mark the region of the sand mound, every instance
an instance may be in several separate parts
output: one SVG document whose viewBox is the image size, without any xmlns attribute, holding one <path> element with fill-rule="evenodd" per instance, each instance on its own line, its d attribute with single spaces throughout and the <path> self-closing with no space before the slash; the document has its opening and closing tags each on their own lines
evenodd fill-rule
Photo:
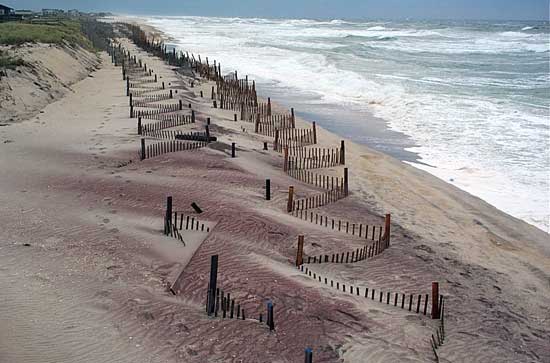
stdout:
<svg viewBox="0 0 550 363">
<path fill-rule="evenodd" d="M 9 55 L 23 60 L 26 65 L 11 69 L 4 70 L 5 76 L 0 77 L 0 123 L 23 121 L 32 117 L 48 104 L 59 99 L 68 92 L 73 92 L 70 86 L 86 77 L 100 65 L 100 59 L 97 55 L 77 46 L 64 45 L 30 44 L 15 47 L 5 47 L 1 49 Z"/>
</svg>

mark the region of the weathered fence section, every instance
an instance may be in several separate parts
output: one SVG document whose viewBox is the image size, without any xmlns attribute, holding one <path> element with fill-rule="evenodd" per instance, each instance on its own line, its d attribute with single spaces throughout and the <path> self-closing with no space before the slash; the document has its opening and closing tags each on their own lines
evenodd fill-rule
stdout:
<svg viewBox="0 0 550 363">
<path fill-rule="evenodd" d="M 244 308 L 241 308 L 241 304 L 232 297 L 231 293 L 225 291 L 218 286 L 218 255 L 213 255 L 211 258 L 211 262 L 210 277 L 206 296 L 205 309 L 208 316 L 213 317 L 218 317 L 219 314 L 223 318 L 233 319 L 233 318 L 245 320 L 246 318 Z M 270 331 L 275 330 L 274 313 L 274 305 L 272 301 L 268 301 L 266 305 L 266 324 Z M 258 316 L 258 321 L 263 324 L 263 314 L 260 312 Z"/>
<path fill-rule="evenodd" d="M 175 140 L 158 142 L 153 144 L 145 145 L 145 139 L 142 139 L 140 155 L 140 160 L 143 160 L 155 157 L 163 154 L 181 151 L 194 150 L 199 149 L 208 145 L 208 142 L 199 141 L 195 142 L 186 142 Z"/>
<path fill-rule="evenodd" d="M 298 268 L 301 272 L 319 282 L 343 292 L 348 293 L 352 295 L 359 296 L 397 307 L 419 314 L 427 316 L 433 308 L 430 302 L 430 294 L 409 294 L 379 290 L 372 288 L 349 285 L 324 277 L 313 271 L 308 267 L 302 265 Z"/>
</svg>

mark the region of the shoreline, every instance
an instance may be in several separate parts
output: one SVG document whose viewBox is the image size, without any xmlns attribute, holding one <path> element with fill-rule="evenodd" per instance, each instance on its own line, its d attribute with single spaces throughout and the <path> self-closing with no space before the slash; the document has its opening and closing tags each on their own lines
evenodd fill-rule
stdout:
<svg viewBox="0 0 550 363">
<path fill-rule="evenodd" d="M 355 249 L 363 245 L 364 240 L 289 216 L 285 211 L 289 185 L 294 185 L 299 197 L 319 191 L 281 172 L 281 156 L 271 150 L 262 151 L 262 143 L 271 139 L 254 133 L 251 123 L 233 121 L 234 111 L 214 109 L 208 97 L 200 98 L 199 91 L 209 92 L 212 83 L 198 77 L 196 87 L 188 87 L 191 78 L 129 44 L 128 48 L 142 60 L 198 114 L 193 130 L 202 130 L 209 116 L 219 143 L 199 150 L 171 153 L 141 161 L 136 159 L 140 141 L 135 118 L 130 118 L 120 67 L 113 66 L 105 55 L 102 68 L 74 86 L 75 92 L 48 106 L 36 117 L 0 130 L 3 150 L 0 165 L 11 172 L 0 175 L 5 192 L 0 197 L 7 213 L 0 217 L 5 229 L 0 230 L 0 288 L 7 293 L 7 302 L 0 307 L 1 316 L 9 316 L 10 338 L 7 345 L 0 344 L 0 357 L 26 357 L 25 361 L 142 362 L 201 362 L 207 359 L 286 362 L 303 361 L 303 347 L 314 346 L 316 357 L 325 361 L 422 362 L 432 355 L 427 335 L 435 322 L 407 311 L 331 289 L 302 274 L 293 264 L 298 235 L 306 235 L 305 253 L 310 256 Z M 335 217 L 379 226 L 383 213 L 392 212 L 392 246 L 367 263 L 308 265 L 313 271 L 350 286 L 403 293 L 428 293 L 432 281 L 439 281 L 448 311 L 447 340 L 439 351 L 445 362 L 484 360 L 497 357 L 503 362 L 524 362 L 550 357 L 544 338 L 548 334 L 550 250 L 543 232 L 424 172 L 365 146 L 346 140 L 346 165 L 350 170 L 350 196 L 318 211 Z M 204 294 L 211 254 L 220 254 L 221 286 L 247 305 L 247 322 L 206 318 L 204 311 Z M 166 196 L 174 196 L 174 207 L 214 226 L 208 234 L 184 233 L 190 248 L 161 233 Z M 276 331 L 271 333 L 255 320 L 268 299 L 276 302 Z M 338 146 L 342 138 L 318 126 L 319 147 Z M 183 270 L 183 281 L 176 297 L 166 288 Z M 272 201 L 265 201 L 264 179 L 271 178 Z M 205 212 L 194 215 L 190 203 L 197 202 Z M 230 143 L 237 143 L 237 158 L 230 158 Z M 310 128 L 309 122 L 297 117 L 297 126 Z M 288 112 L 287 108 L 273 102 L 274 111 Z M 32 311 L 34 327 L 24 318 Z M 340 167 L 326 170 L 340 176 Z"/>
</svg>

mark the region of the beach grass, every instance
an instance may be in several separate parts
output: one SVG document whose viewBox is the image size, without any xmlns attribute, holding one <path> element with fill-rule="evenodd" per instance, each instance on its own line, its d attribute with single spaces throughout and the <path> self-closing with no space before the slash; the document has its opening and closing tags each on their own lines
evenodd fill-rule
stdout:
<svg viewBox="0 0 550 363">
<path fill-rule="evenodd" d="M 25 63 L 22 59 L 14 57 L 12 57 L 8 55 L 4 52 L 0 51 L 0 69 L 14 69 L 19 66 L 23 66 Z"/>
<path fill-rule="evenodd" d="M 0 44 L 5 45 L 20 45 L 26 43 L 35 43 L 58 44 L 67 43 L 71 45 L 78 45 L 91 50 L 92 45 L 82 32 L 80 22 L 76 21 L 65 20 L 48 24 L 36 24 L 16 22 L 12 22 L 0 23 Z"/>
</svg>

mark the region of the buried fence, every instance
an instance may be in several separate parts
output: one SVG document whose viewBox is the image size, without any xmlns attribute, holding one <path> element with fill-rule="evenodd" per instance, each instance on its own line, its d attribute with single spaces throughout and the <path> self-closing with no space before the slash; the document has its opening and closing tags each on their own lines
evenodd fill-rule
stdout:
<svg viewBox="0 0 550 363">
<path fill-rule="evenodd" d="M 221 308 L 223 318 L 227 317 L 231 319 L 236 315 L 237 319 L 242 318 L 242 320 L 246 320 L 244 307 L 241 311 L 241 304 L 235 303 L 235 299 L 232 299 L 230 293 L 225 294 L 217 285 L 218 275 L 218 255 L 211 255 L 211 261 L 210 276 L 207 291 L 206 302 L 205 307 L 207 315 L 216 317 L 218 316 L 218 312 Z M 271 301 L 267 301 L 267 306 L 266 323 L 271 331 L 275 329 L 274 316 L 274 305 Z M 262 323 L 264 318 L 260 312 L 258 321 Z"/>
<path fill-rule="evenodd" d="M 346 197 L 349 195 L 349 190 L 348 186 L 349 180 L 348 173 L 348 169 L 344 168 L 343 184 L 338 185 L 338 179 L 336 179 L 336 187 L 328 190 L 322 193 L 315 194 L 315 195 L 294 200 L 294 186 L 289 186 L 287 206 L 287 212 L 291 213 L 295 211 L 317 208 L 337 201 Z"/>
<path fill-rule="evenodd" d="M 275 138 L 273 146 L 275 151 L 282 152 L 287 147 L 289 149 L 302 147 L 312 145 L 317 143 L 315 127 L 311 129 L 284 129 L 275 131 Z"/>
<path fill-rule="evenodd" d="M 439 323 L 434 336 L 434 334 L 431 335 L 430 343 L 434 354 L 435 361 L 439 363 L 439 355 L 437 351 L 440 347 L 444 344 L 446 336 L 445 329 L 445 301 L 442 295 L 439 301 L 439 312 L 440 314 L 439 319 Z M 438 283 L 434 282 L 432 286 L 432 292 L 435 287 L 433 285 L 437 285 L 438 290 Z"/>
<path fill-rule="evenodd" d="M 260 115 L 260 118 L 267 117 L 271 116 L 271 107 L 270 100 L 268 97 L 268 102 L 260 102 L 253 105 L 246 105 L 245 103 L 241 103 L 240 111 L 241 115 L 240 120 L 247 122 L 255 122 L 257 115 Z"/>
<path fill-rule="evenodd" d="M 355 250 L 345 252 L 328 254 L 320 254 L 318 258 L 315 256 L 307 256 L 307 262 L 304 258 L 304 235 L 298 235 L 298 243 L 296 257 L 296 267 L 303 264 L 342 263 L 354 263 L 366 260 L 366 259 L 375 257 L 380 254 L 390 246 L 390 229 L 386 230 L 382 236 L 381 228 L 379 228 L 380 233 L 378 239 L 379 240 L 371 239 L 375 242 L 371 244 L 366 244 L 362 248 L 358 248 Z"/>
<path fill-rule="evenodd" d="M 327 168 L 343 165 L 345 159 L 342 155 L 342 148 L 324 148 L 298 149 L 290 149 L 286 147 L 284 149 L 284 171 L 310 169 Z M 295 152 L 295 156 L 291 154 Z"/>
<path fill-rule="evenodd" d="M 293 200 L 291 206 L 290 213 L 299 211 L 303 211 L 324 206 L 328 204 L 333 203 L 337 201 L 346 197 L 347 195 L 343 187 L 341 188 L 333 189 L 304 198 Z"/>
<path fill-rule="evenodd" d="M 344 178 L 325 175 L 320 174 L 309 171 L 305 169 L 290 169 L 292 170 L 287 170 L 287 174 L 295 179 L 314 186 L 325 189 L 338 189 L 344 185 Z"/>
<path fill-rule="evenodd" d="M 348 285 L 323 277 L 302 264 L 299 268 L 301 272 L 319 282 L 343 292 L 351 295 L 360 296 L 372 300 L 376 300 L 381 303 L 407 310 L 419 314 L 426 315 L 430 314 L 433 319 L 439 319 L 441 312 L 440 308 L 443 302 L 443 295 L 434 295 L 434 291 L 432 288 L 432 295 L 430 300 L 430 294 L 409 294 L 378 290 L 371 288 Z"/>
<path fill-rule="evenodd" d="M 173 197 L 167 196 L 166 207 L 164 218 L 164 234 L 176 238 L 182 242 L 185 247 L 185 242 L 180 232 L 184 230 L 197 231 L 208 233 L 210 232 L 210 228 L 208 225 L 192 216 L 186 215 L 182 212 L 172 210 L 172 205 Z M 196 203 L 192 203 L 192 207 L 196 210 L 202 212 Z"/>
<path fill-rule="evenodd" d="M 294 210 L 292 215 L 296 217 L 314 224 L 328 228 L 336 231 L 341 232 L 366 239 L 370 239 L 374 241 L 376 238 L 381 239 L 383 234 L 386 235 L 385 229 L 389 229 L 387 221 L 390 219 L 390 214 L 385 215 L 386 225 L 385 227 L 373 225 L 369 226 L 368 224 L 354 223 L 349 221 L 331 218 L 325 215 L 321 215 L 317 213 L 309 212 L 303 209 L 298 210 Z"/>
<path fill-rule="evenodd" d="M 151 93 L 161 91 L 165 89 L 161 86 L 157 86 L 159 87 L 151 87 L 135 89 L 132 89 L 131 94 L 135 97 L 145 97 L 151 95 Z M 129 94 L 126 95 L 129 96 Z"/>
<path fill-rule="evenodd" d="M 174 113 L 149 113 L 142 111 L 137 111 L 135 115 L 139 118 L 153 120 L 168 121 L 172 121 L 177 122 L 182 124 L 182 125 L 186 123 L 187 118 L 189 115 L 178 114 Z M 194 112 L 193 110 L 191 115 L 192 119 L 190 123 L 195 123 L 194 116 Z"/>
<path fill-rule="evenodd" d="M 180 104 L 163 104 L 161 105 L 156 105 L 155 109 L 141 110 L 134 110 L 134 106 L 130 106 L 130 118 L 138 117 L 147 118 L 147 116 L 173 112 L 181 111 L 182 109 Z M 145 108 L 149 108 L 148 106 Z"/>
<path fill-rule="evenodd" d="M 133 91 L 130 93 L 134 98 L 133 106 L 138 107 L 143 106 L 148 107 L 149 103 L 158 102 L 168 100 L 172 98 L 169 93 L 158 94 L 152 95 L 142 95 L 140 96 L 136 95 Z M 135 97 L 139 97 L 139 99 L 135 99 Z"/>
<path fill-rule="evenodd" d="M 151 123 L 147 124 L 142 124 L 141 119 L 141 115 L 138 119 L 138 134 L 147 136 L 150 134 L 169 128 L 187 125 L 195 122 L 194 111 L 192 115 L 184 115 L 178 114 L 171 118 L 163 119 L 158 122 Z"/>
<path fill-rule="evenodd" d="M 158 142 L 154 144 L 146 145 L 145 143 L 145 139 L 142 138 L 141 141 L 140 160 L 144 160 L 164 154 L 168 153 L 181 151 L 194 150 L 202 148 L 208 145 L 208 142 L 203 141 L 191 142 L 187 142 L 176 140 Z"/>
</svg>

